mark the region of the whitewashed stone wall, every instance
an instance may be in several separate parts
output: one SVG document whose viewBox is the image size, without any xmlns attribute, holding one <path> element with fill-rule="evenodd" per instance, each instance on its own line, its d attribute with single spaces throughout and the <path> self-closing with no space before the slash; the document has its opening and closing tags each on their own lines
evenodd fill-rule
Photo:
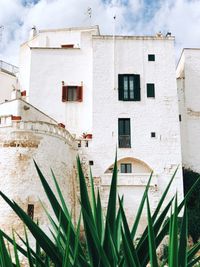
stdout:
<svg viewBox="0 0 200 267">
<path fill-rule="evenodd" d="M 21 47 L 20 58 L 20 70 L 22 70 L 20 78 L 21 87 L 25 90 L 27 90 L 27 100 L 32 104 L 40 109 L 44 112 L 58 121 L 64 123 L 69 131 L 79 137 L 84 132 L 91 132 L 92 126 L 92 36 L 98 33 L 98 27 L 92 27 L 87 29 L 70 29 L 42 31 L 30 42 L 30 47 L 26 43 Z M 63 103 L 62 100 L 62 81 L 64 81 L 65 85 L 81 85 L 83 82 L 83 102 Z M 74 44 L 74 48 L 60 48 L 64 44 Z M 45 41 L 48 36 L 48 44 L 45 44 Z"/>
<path fill-rule="evenodd" d="M 178 100 L 176 87 L 173 39 L 165 39 L 157 40 L 153 38 L 131 37 L 116 37 L 115 44 L 115 58 L 113 58 L 113 38 L 106 36 L 94 36 L 93 41 L 93 138 L 89 143 L 89 147 L 84 149 L 84 153 L 88 155 L 88 160 L 93 160 L 94 164 L 92 170 L 95 177 L 101 177 L 102 189 L 103 197 L 106 203 L 109 187 L 104 184 L 105 171 L 113 164 L 115 154 L 116 146 L 118 146 L 118 118 L 131 118 L 131 132 L 132 148 L 118 148 L 118 159 L 128 158 L 137 159 L 145 163 L 153 170 L 155 175 L 151 189 L 151 203 L 154 208 L 167 183 L 178 166 L 179 168 L 176 178 L 170 192 L 172 196 L 177 189 L 180 200 L 183 195 L 182 180 L 180 130 L 178 111 Z M 138 204 L 141 199 L 146 183 L 142 184 L 139 178 L 142 174 L 138 172 L 124 178 L 118 188 L 121 195 L 124 193 L 125 205 L 130 221 L 134 218 Z M 128 102 L 118 101 L 118 83 L 117 85 L 118 74 L 128 74 L 140 74 L 141 90 L 141 101 L 135 102 Z M 147 98 L 146 93 L 146 83 L 151 83 L 155 83 L 155 98 Z M 155 54 L 156 62 L 148 62 L 148 54 Z M 151 138 L 151 132 L 156 132 L 156 138 Z M 150 172 L 146 172 L 146 182 Z M 119 174 L 119 180 L 122 175 Z"/>
<path fill-rule="evenodd" d="M 0 104 L 0 116 L 11 116 L 9 115 L 17 116 L 21 116 L 22 120 L 25 121 L 35 121 L 46 122 L 54 124 L 57 124 L 57 122 L 53 119 L 47 115 L 43 113 L 39 110 L 27 102 L 21 99 L 14 99 Z"/>
<path fill-rule="evenodd" d="M 6 100 L 10 100 L 12 89 L 13 91 L 13 87 L 16 87 L 17 82 L 16 77 L 10 74 L 0 70 L 0 103 L 4 102 Z"/>
<path fill-rule="evenodd" d="M 36 161 L 47 179 L 50 186 L 56 191 L 52 178 L 50 168 L 54 171 L 60 185 L 66 201 L 73 211 L 73 216 L 76 221 L 76 197 L 75 160 L 76 150 L 74 150 L 74 145 L 72 136 L 64 129 L 52 124 L 43 122 L 13 121 L 8 120 L 7 125 L 0 125 L 0 186 L 0 190 L 10 198 L 16 201 L 26 212 L 28 204 L 34 204 L 34 220 L 39 220 L 41 226 L 48 231 L 49 223 L 44 211 L 40 204 L 39 199 L 43 202 L 48 211 L 52 214 L 49 203 L 46 197 L 34 165 L 33 159 Z M 13 227 L 21 234 L 23 234 L 23 228 L 14 213 L 2 199 L 0 199 L 0 212 L 1 210 L 0 222 L 1 228 L 9 232 Z"/>
<path fill-rule="evenodd" d="M 69 43 L 75 36 L 71 39 L 69 30 L 56 32 L 50 31 L 39 32 L 34 40 L 35 44 L 30 50 L 31 58 L 29 62 L 30 68 L 28 98 L 31 103 L 58 121 L 63 122 L 68 130 L 79 138 L 83 132 L 93 133 L 93 139 L 88 141 L 88 147 L 84 146 L 78 149 L 87 172 L 89 160 L 94 162 L 92 170 L 99 186 L 106 204 L 108 192 L 108 175 L 104 173 L 113 164 L 116 148 L 118 144 L 118 118 L 131 118 L 131 135 L 132 145 L 131 149 L 118 149 L 118 160 L 129 158 L 142 162 L 148 166 L 150 170 L 154 170 L 155 175 L 152 183 L 151 194 L 152 205 L 155 206 L 158 199 L 175 170 L 179 166 L 175 181 L 171 190 L 172 195 L 177 189 L 180 200 L 183 194 L 182 183 L 180 130 L 177 92 L 176 87 L 174 46 L 174 37 L 161 37 L 117 36 L 114 41 L 112 36 L 101 36 L 94 30 L 81 29 L 76 41 L 80 43 L 80 47 L 64 49 L 59 47 L 65 42 Z M 125 195 L 125 205 L 130 219 L 134 217 L 136 211 L 135 207 L 138 205 L 145 187 L 143 180 L 147 181 L 150 172 L 145 172 L 141 178 L 142 172 L 137 172 L 125 178 L 121 177 L 121 183 L 119 187 L 119 193 Z M 118 74 L 139 74 L 141 85 L 141 102 L 128 102 L 118 101 Z M 62 81 L 69 85 L 79 85 L 83 81 L 83 102 L 79 103 L 73 102 L 62 103 L 61 98 L 62 91 L 61 86 Z M 155 83 L 155 98 L 146 98 L 146 83 Z M 148 54 L 155 54 L 155 62 L 148 62 Z M 156 138 L 151 138 L 151 132 L 156 132 Z M 27 63 L 22 61 L 22 67 L 24 70 Z M 50 38 L 45 45 L 46 37 Z M 24 45 L 22 49 L 30 49 Z M 50 41 L 55 37 L 56 41 Z M 21 79 L 23 84 L 23 75 Z"/>
<path fill-rule="evenodd" d="M 199 88 L 200 80 L 200 49 L 184 49 L 178 64 L 177 69 L 177 82 L 179 97 L 179 110 L 181 117 L 181 134 L 182 144 L 183 166 L 186 168 L 192 169 L 193 171 L 200 172 L 200 162 L 199 158 L 200 144 L 200 109 L 199 105 L 200 101 L 200 92 Z"/>
</svg>

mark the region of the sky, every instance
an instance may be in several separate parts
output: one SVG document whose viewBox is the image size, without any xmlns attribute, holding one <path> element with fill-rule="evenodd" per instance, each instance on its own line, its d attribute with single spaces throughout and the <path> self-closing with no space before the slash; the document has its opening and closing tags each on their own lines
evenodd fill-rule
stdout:
<svg viewBox="0 0 200 267">
<path fill-rule="evenodd" d="M 79 26 L 86 26 L 99 25 L 101 34 L 112 34 L 115 25 L 115 33 L 125 35 L 154 35 L 160 31 L 164 34 L 171 32 L 176 39 L 175 43 L 176 59 L 178 59 L 183 48 L 193 47 L 200 47 L 200 0 L 108 0 L 0 0 L 0 59 L 18 66 L 19 45 L 28 39 L 30 29 L 35 25 L 37 29 L 60 28 Z M 88 13 L 88 9 L 91 9 L 91 18 Z M 116 19 L 112 19 L 115 15 Z"/>
</svg>

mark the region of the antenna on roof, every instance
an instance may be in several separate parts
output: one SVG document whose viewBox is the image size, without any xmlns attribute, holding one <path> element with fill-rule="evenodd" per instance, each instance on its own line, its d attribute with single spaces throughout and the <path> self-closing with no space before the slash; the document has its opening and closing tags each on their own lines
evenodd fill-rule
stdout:
<svg viewBox="0 0 200 267">
<path fill-rule="evenodd" d="M 87 11 L 87 15 L 89 16 L 90 19 L 92 16 L 92 8 L 90 7 L 88 7 Z"/>
<path fill-rule="evenodd" d="M 115 27 L 116 17 L 116 13 L 113 17 L 113 36 L 115 36 Z"/>
<path fill-rule="evenodd" d="M 116 43 L 115 45 L 115 36 L 116 32 L 115 34 L 116 28 L 115 30 L 116 26 L 115 28 L 116 24 L 115 26 L 116 20 L 116 14 L 114 14 L 113 19 L 113 87 L 115 91 L 116 87 L 115 89 L 115 83 L 116 69 L 115 50 L 116 50 L 115 47 Z"/>
</svg>

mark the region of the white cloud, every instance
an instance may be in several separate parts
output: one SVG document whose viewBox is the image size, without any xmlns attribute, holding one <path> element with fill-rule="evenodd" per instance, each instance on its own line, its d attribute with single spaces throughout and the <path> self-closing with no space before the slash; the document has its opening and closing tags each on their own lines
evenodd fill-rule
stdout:
<svg viewBox="0 0 200 267">
<path fill-rule="evenodd" d="M 113 30 L 113 16 L 116 15 L 116 32 L 119 34 L 149 34 L 153 35 L 160 30 L 164 33 L 171 31 L 176 37 L 176 41 L 178 49 L 185 47 L 200 47 L 200 33 L 199 29 L 200 21 L 200 0 L 176 0 L 175 2 L 171 0 L 154 1 L 140 0 L 109 0 L 105 1 L 97 0 L 41 0 L 35 5 L 33 0 L 26 1 L 27 5 L 23 5 L 24 0 L 0 0 L 0 25 L 4 25 L 2 40 L 0 43 L 0 58 L 15 64 L 17 63 L 19 45 L 27 39 L 30 28 L 35 24 L 39 29 L 78 26 L 99 25 L 102 33 L 107 34 L 112 34 Z M 87 13 L 88 6 L 92 8 L 92 16 L 90 19 Z"/>
</svg>

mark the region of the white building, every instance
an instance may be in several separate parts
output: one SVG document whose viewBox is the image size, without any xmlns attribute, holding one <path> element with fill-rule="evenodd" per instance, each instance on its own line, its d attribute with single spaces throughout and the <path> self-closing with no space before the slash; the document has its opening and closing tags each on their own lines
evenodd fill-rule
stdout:
<svg viewBox="0 0 200 267">
<path fill-rule="evenodd" d="M 10 100 L 12 90 L 16 89 L 17 85 L 18 87 L 16 74 L 18 73 L 18 68 L 12 65 L 1 60 L 0 61 L 0 103 L 1 103 L 7 100 Z"/>
<path fill-rule="evenodd" d="M 54 159 L 50 151 L 46 151 L 44 159 L 40 156 L 43 152 L 41 144 L 34 150 L 38 157 L 38 163 L 48 172 L 48 166 L 53 168 L 56 173 L 60 161 L 69 162 L 70 167 L 74 166 L 75 153 L 80 153 L 86 174 L 90 164 L 94 176 L 96 185 L 100 188 L 105 206 L 107 199 L 112 169 L 116 148 L 118 153 L 119 178 L 118 185 L 120 194 L 124 194 L 125 206 L 130 221 L 132 221 L 151 171 L 154 171 L 150 194 L 151 201 L 153 208 L 157 203 L 158 199 L 176 168 L 179 167 L 172 189 L 171 194 L 178 190 L 179 195 L 182 199 L 182 184 L 180 128 L 179 121 L 178 100 L 176 86 L 174 47 L 174 38 L 170 36 L 165 37 L 161 35 L 153 36 L 107 36 L 100 34 L 98 27 L 73 28 L 53 30 L 35 31 L 31 39 L 21 46 L 20 53 L 19 79 L 22 92 L 27 91 L 24 100 L 15 100 L 13 103 L 26 100 L 21 106 L 31 104 L 31 109 L 36 108 L 40 110 L 40 117 L 44 113 L 52 118 L 50 124 L 62 123 L 60 129 L 65 126 L 70 133 L 70 142 L 66 144 L 66 149 L 59 144 L 63 154 L 57 159 L 58 165 L 54 165 Z M 23 109 L 12 112 L 11 116 L 21 116 L 18 123 L 24 125 L 24 121 L 36 123 L 40 120 L 45 121 L 44 117 L 27 119 Z M 60 150 L 55 148 L 57 141 L 55 137 L 52 141 L 46 142 L 47 149 L 54 149 L 55 157 Z M 64 179 L 69 181 L 68 191 L 75 178 L 63 172 Z M 0 115 L 4 117 L 8 115 L 3 103 L 0 107 Z M 70 194 L 65 195 L 69 203 L 76 202 Z M 14 158 L 16 157 L 16 150 L 9 147 Z M 0 131 L 6 132 L 5 125 L 1 125 Z M 27 178 L 25 185 L 29 186 L 32 181 Z M 47 129 L 47 133 L 43 132 L 44 140 L 49 134 Z M 29 163 L 33 154 L 29 154 Z M 41 213 L 36 211 L 36 217 Z M 17 191 L 14 195 L 19 198 Z M 28 199 L 28 192 L 24 199 Z M 35 200 L 31 199 L 33 205 Z M 31 168 L 31 173 L 35 171 Z"/>
<path fill-rule="evenodd" d="M 200 172 L 200 163 L 199 159 L 200 143 L 200 109 L 199 105 L 200 101 L 200 92 L 199 88 L 200 80 L 200 49 L 184 49 L 182 53 L 179 61 L 177 67 L 177 82 L 179 97 L 179 104 L 181 124 L 182 153 L 183 161 L 183 166 L 196 172 Z"/>
</svg>

